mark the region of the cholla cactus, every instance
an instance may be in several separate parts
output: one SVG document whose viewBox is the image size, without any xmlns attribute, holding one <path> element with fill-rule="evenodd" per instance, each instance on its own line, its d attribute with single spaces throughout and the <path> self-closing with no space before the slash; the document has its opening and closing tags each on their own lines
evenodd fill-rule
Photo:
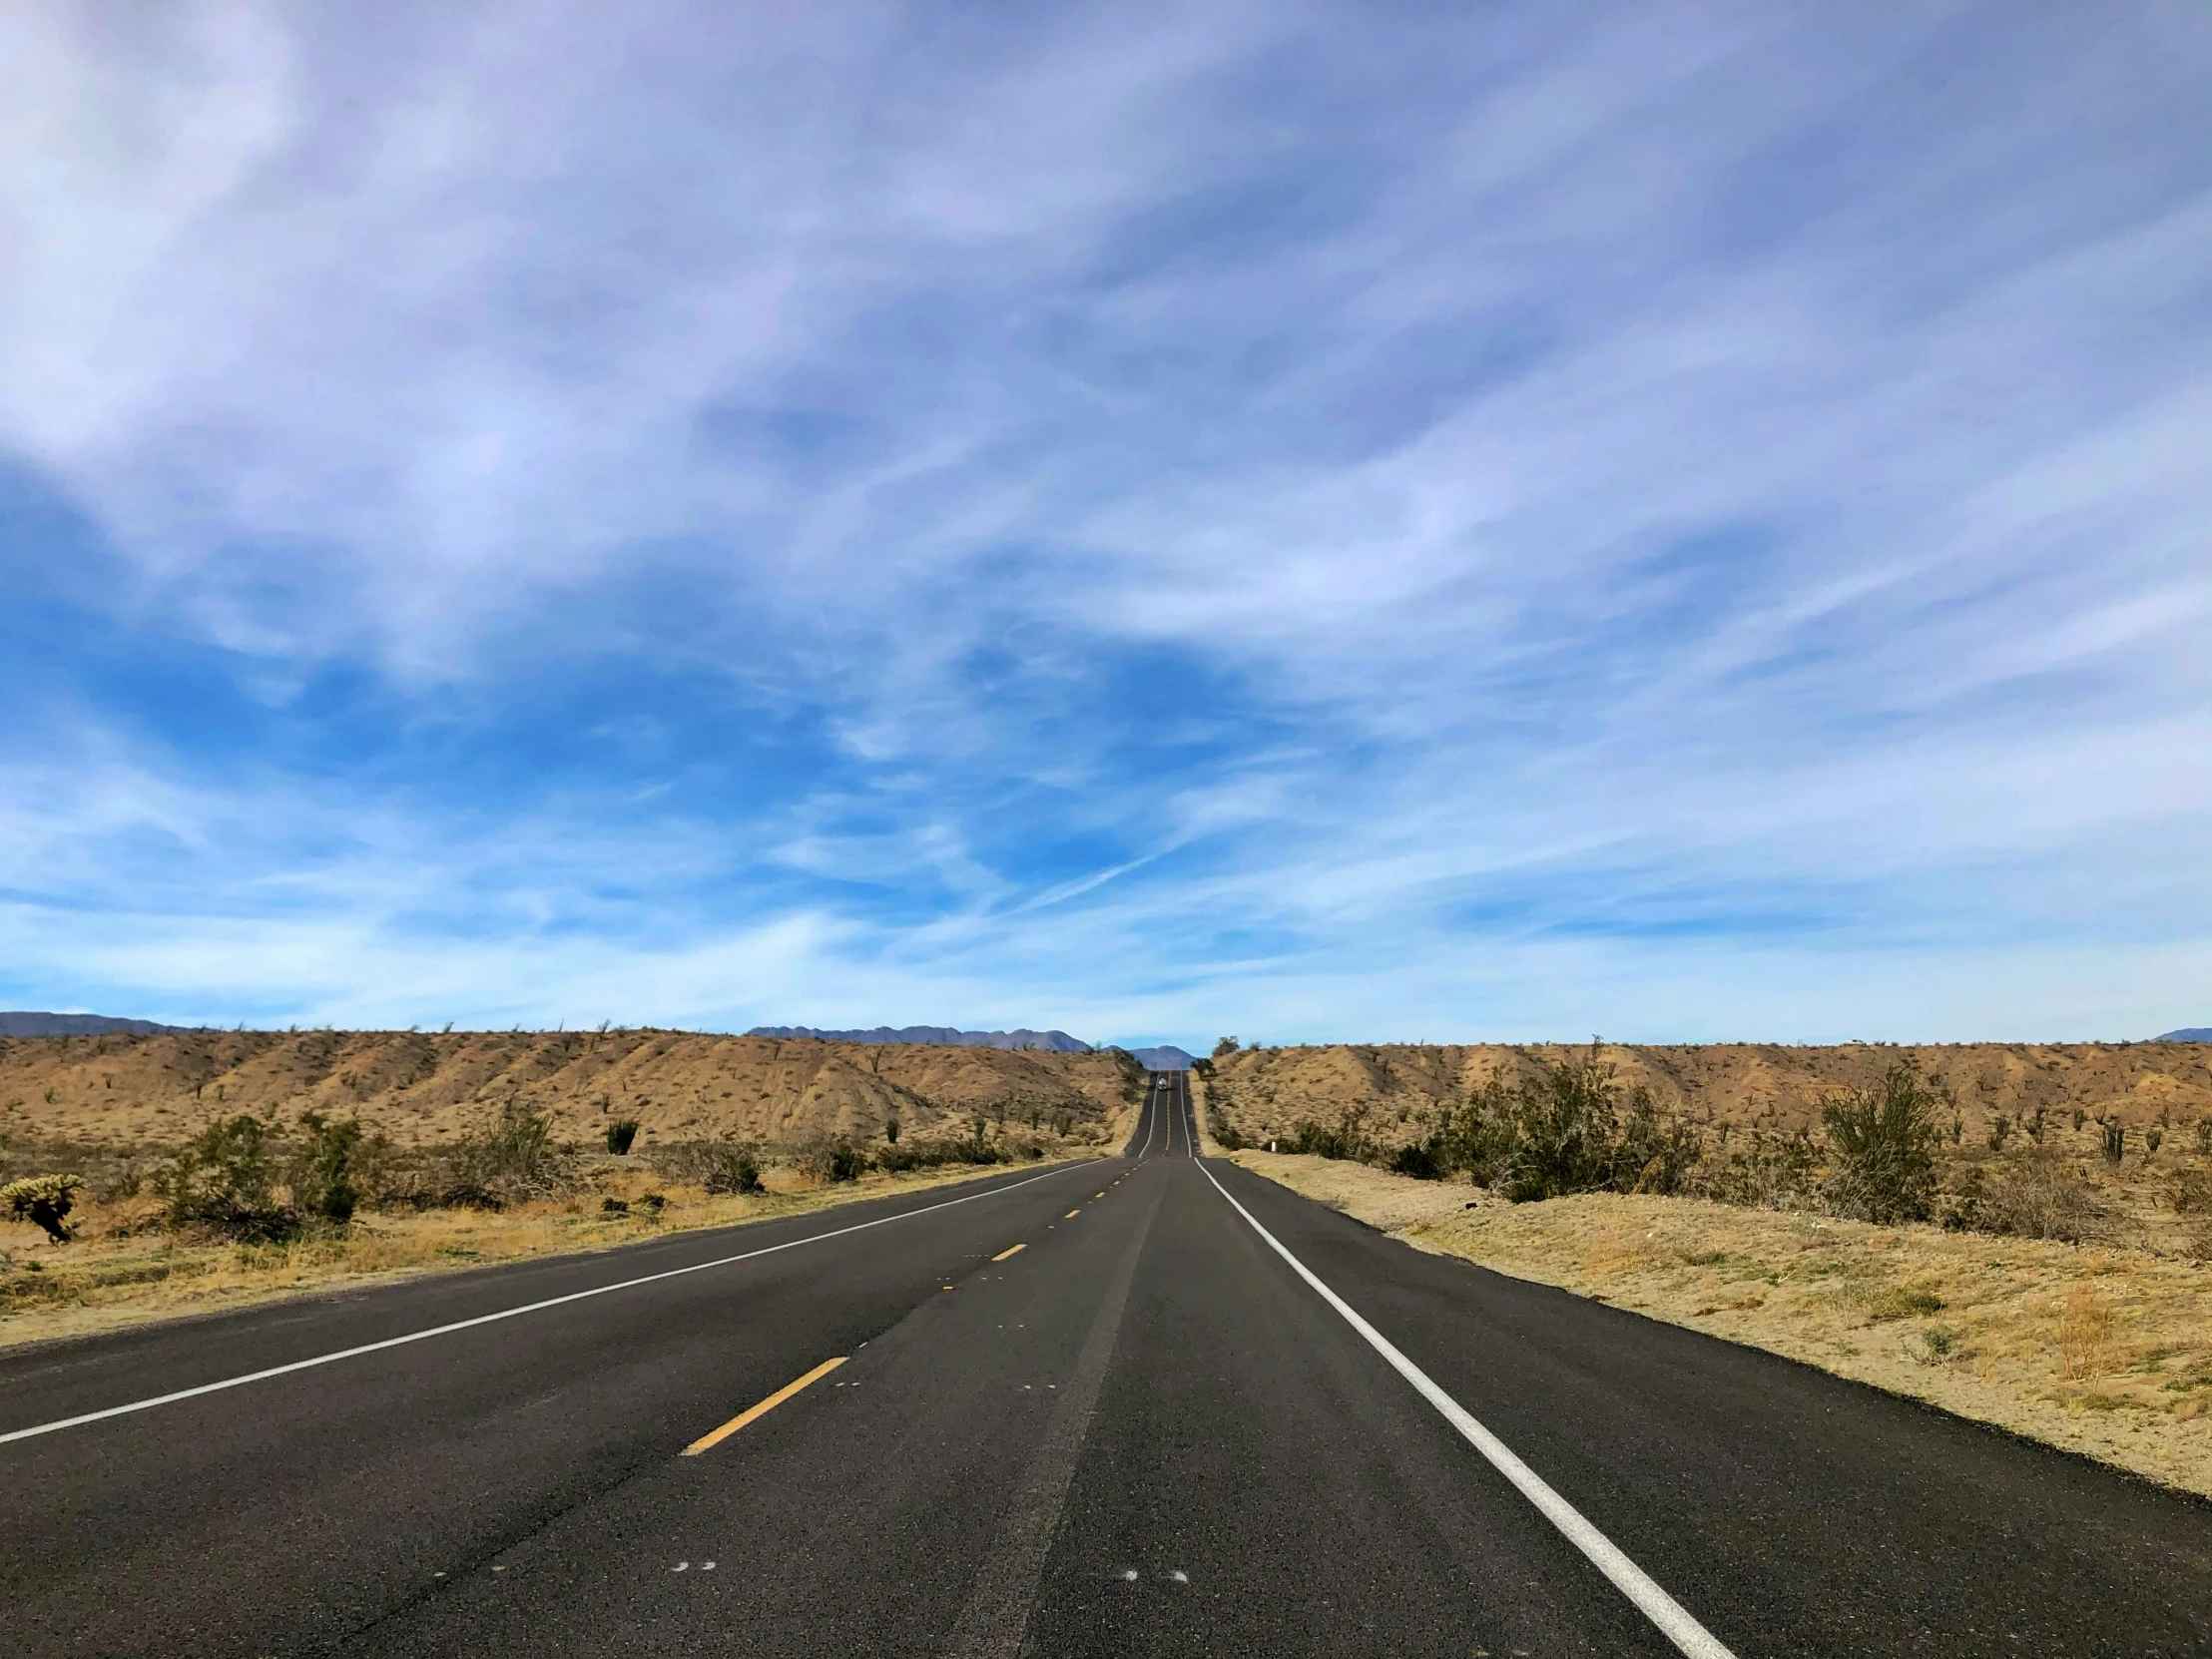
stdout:
<svg viewBox="0 0 2212 1659">
<path fill-rule="evenodd" d="M 42 1228 L 56 1244 L 69 1242 L 71 1234 L 64 1220 L 73 1207 L 74 1195 L 85 1186 L 82 1177 L 66 1174 L 48 1174 L 21 1178 L 0 1188 L 0 1202 L 16 1219 L 26 1219 Z"/>
</svg>

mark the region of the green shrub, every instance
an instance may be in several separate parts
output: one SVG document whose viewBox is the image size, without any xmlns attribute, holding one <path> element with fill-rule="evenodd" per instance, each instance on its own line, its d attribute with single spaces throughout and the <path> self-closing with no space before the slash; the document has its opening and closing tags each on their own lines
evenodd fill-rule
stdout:
<svg viewBox="0 0 2212 1659">
<path fill-rule="evenodd" d="M 1592 1055 L 1580 1062 L 1551 1068 L 1518 1091 L 1511 1119 L 1512 1143 L 1505 1162 L 1504 1191 L 1513 1202 L 1525 1202 L 1608 1188 L 1613 1184 L 1615 1115 L 1613 1069 Z"/>
<path fill-rule="evenodd" d="M 0 1187 L 0 1201 L 14 1217 L 38 1225 L 55 1244 L 69 1243 L 73 1235 L 65 1220 L 74 1207 L 74 1197 L 85 1185 L 83 1178 L 73 1174 L 45 1174 L 21 1178 Z"/>
<path fill-rule="evenodd" d="M 1695 1126 L 1677 1116 L 1662 1111 L 1646 1089 L 1639 1087 L 1631 1093 L 1627 1120 L 1614 1147 L 1610 1185 L 1615 1191 L 1670 1196 L 1684 1191 L 1690 1174 L 1702 1158 L 1702 1141 Z"/>
<path fill-rule="evenodd" d="M 1007 1161 L 1007 1154 L 989 1143 L 972 1140 L 913 1142 L 887 1148 L 876 1154 L 873 1161 L 877 1168 L 892 1172 L 923 1168 L 933 1168 L 959 1164 L 992 1164 Z"/>
<path fill-rule="evenodd" d="M 1377 1151 L 1365 1128 L 1370 1107 L 1361 1105 L 1344 1109 L 1335 1127 L 1324 1126 L 1310 1119 L 1302 1119 L 1294 1123 L 1290 1134 L 1283 1142 L 1283 1151 L 1340 1160 L 1370 1160 Z"/>
<path fill-rule="evenodd" d="M 605 1130 L 605 1147 L 610 1154 L 624 1156 L 629 1154 L 640 1129 L 640 1123 L 637 1119 L 623 1118 L 610 1123 Z"/>
<path fill-rule="evenodd" d="M 206 1228 L 243 1243 L 295 1237 L 299 1227 L 297 1212 L 277 1199 L 279 1138 L 275 1124 L 244 1114 L 211 1124 L 192 1138 L 156 1175 L 155 1184 L 165 1203 L 166 1220 L 172 1228 Z"/>
<path fill-rule="evenodd" d="M 341 1225 L 349 1222 L 361 1198 L 354 1180 L 354 1167 L 363 1145 L 363 1132 L 357 1120 L 332 1123 L 310 1110 L 299 1118 L 299 1141 L 288 1162 L 287 1183 L 295 1210 Z"/>
<path fill-rule="evenodd" d="M 1881 1084 L 1824 1107 L 1823 1120 L 1833 1160 L 1824 1192 L 1834 1213 L 1882 1224 L 1926 1220 L 1933 1212 L 1936 1184 L 1935 1155 L 1941 1134 L 1936 1113 L 1947 1097 L 1908 1060 L 1891 1066 Z"/>
<path fill-rule="evenodd" d="M 2101 1140 L 2103 1156 L 2107 1163 L 2115 1166 L 2121 1163 L 2124 1157 L 2126 1140 L 2126 1127 L 2119 1121 L 2115 1119 L 2103 1122 Z"/>
<path fill-rule="evenodd" d="M 845 1136 L 815 1130 L 799 1134 L 782 1143 L 779 1159 L 814 1180 L 834 1183 L 854 1180 L 869 1167 L 869 1157 Z"/>
<path fill-rule="evenodd" d="M 1396 1151 L 1388 1166 L 1392 1173 L 1424 1180 L 1440 1180 L 1446 1172 L 1438 1158 L 1433 1140 L 1406 1144 Z"/>
</svg>

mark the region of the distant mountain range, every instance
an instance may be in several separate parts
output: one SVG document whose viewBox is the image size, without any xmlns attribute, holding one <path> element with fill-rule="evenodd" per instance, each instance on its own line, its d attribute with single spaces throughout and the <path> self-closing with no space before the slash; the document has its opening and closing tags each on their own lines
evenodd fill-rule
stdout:
<svg viewBox="0 0 2212 1659">
<path fill-rule="evenodd" d="M 805 1038 L 874 1044 L 917 1044 L 986 1047 L 1011 1050 L 1032 1049 L 1059 1052 L 1091 1052 L 1093 1046 L 1058 1030 L 964 1031 L 953 1028 L 921 1026 L 841 1030 L 789 1026 L 758 1026 L 743 1033 L 751 1037 Z"/>
<path fill-rule="evenodd" d="M 2212 1042 L 2212 1027 L 2179 1028 L 2163 1034 L 2156 1040 L 2165 1041 Z"/>
<path fill-rule="evenodd" d="M 0 1011 L 0 1037 L 38 1037 L 119 1034 L 155 1035 L 182 1029 L 145 1020 L 84 1014 L 66 1014 L 37 1011 Z"/>
<path fill-rule="evenodd" d="M 750 1037 L 803 1038 L 876 1044 L 910 1044 L 985 1047 L 1010 1050 L 1032 1049 L 1059 1052 L 1094 1052 L 1095 1048 L 1119 1045 L 1092 1045 L 1059 1030 L 966 1031 L 947 1027 L 914 1026 L 840 1030 L 794 1026 L 756 1026 L 743 1034 Z M 1193 1057 L 1173 1044 L 1125 1050 L 1149 1070 L 1187 1070 Z"/>
<path fill-rule="evenodd" d="M 1154 1047 L 1140 1048 L 1126 1050 L 1141 1064 L 1151 1071 L 1188 1070 L 1194 1057 L 1172 1044 Z"/>
</svg>

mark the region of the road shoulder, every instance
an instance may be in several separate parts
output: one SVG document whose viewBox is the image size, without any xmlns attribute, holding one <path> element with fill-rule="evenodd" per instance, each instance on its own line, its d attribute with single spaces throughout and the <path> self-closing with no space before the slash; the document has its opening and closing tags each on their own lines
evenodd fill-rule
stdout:
<svg viewBox="0 0 2212 1659">
<path fill-rule="evenodd" d="M 1777 1355 L 2099 1460 L 2181 1490 L 2212 1497 L 2212 1268 L 2139 1251 L 1866 1224 L 1678 1199 L 1596 1194 L 1515 1207 L 1456 1183 L 1419 1182 L 1352 1163 L 1248 1150 L 1229 1154 L 1237 1164 L 1414 1246 Z"/>
</svg>

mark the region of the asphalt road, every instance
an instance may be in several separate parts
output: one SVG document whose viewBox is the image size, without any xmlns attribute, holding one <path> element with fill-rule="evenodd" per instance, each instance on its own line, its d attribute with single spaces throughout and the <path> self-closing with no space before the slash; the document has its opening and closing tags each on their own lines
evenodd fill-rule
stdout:
<svg viewBox="0 0 2212 1659">
<path fill-rule="evenodd" d="M 2212 1507 L 1757 1353 L 1409 1249 L 1220 1161 L 1195 1161 L 1182 1081 L 1155 1099 L 1125 1157 L 707 1234 L 0 1356 L 0 1629 L 26 1654 L 1483 1655 L 1675 1654 L 1651 1609 L 1679 1606 L 1689 1650 L 1723 1654 L 2212 1654 Z M 27 1436 L 18 1432 L 468 1320 L 485 1323 Z M 696 1455 L 684 1450 L 801 1378 L 843 1361 Z M 1549 1515 L 1499 1466 L 1515 1459 L 1552 1495 Z M 1372 1343 L 1313 1281 L 1369 1323 Z"/>
</svg>

